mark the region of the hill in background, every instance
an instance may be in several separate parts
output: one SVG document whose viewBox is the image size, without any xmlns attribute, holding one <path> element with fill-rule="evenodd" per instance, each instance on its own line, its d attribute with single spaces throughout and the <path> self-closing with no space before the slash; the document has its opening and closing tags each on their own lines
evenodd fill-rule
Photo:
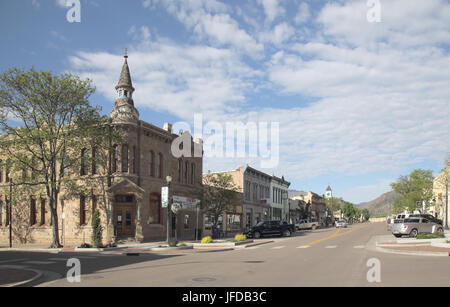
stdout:
<svg viewBox="0 0 450 307">
<path fill-rule="evenodd" d="M 398 196 L 400 195 L 393 191 L 391 191 L 383 194 L 371 201 L 364 203 L 358 204 L 358 208 L 362 209 L 365 208 L 369 209 L 370 212 L 372 216 L 387 216 L 391 214 L 392 206 L 392 205 L 396 198 L 400 197 Z"/>
</svg>

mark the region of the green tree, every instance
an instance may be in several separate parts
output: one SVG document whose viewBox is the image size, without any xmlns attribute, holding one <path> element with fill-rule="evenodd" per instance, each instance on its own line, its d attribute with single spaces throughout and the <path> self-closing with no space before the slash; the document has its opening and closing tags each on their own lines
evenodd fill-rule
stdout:
<svg viewBox="0 0 450 307">
<path fill-rule="evenodd" d="M 98 209 L 96 209 L 92 217 L 92 229 L 91 242 L 94 248 L 95 247 L 101 247 L 102 245 L 102 229 L 103 231 L 101 224 L 100 213 Z"/>
<path fill-rule="evenodd" d="M 344 214 L 344 215 L 347 219 L 351 218 L 355 218 L 354 217 L 356 213 L 355 209 L 353 205 L 354 204 L 352 204 L 348 202 L 344 202 L 344 205 L 342 206 L 342 210 Z"/>
<path fill-rule="evenodd" d="M 213 216 L 213 226 L 216 227 L 219 220 L 219 216 L 226 211 L 231 211 L 233 206 L 239 199 L 238 193 L 239 189 L 234 183 L 231 175 L 219 173 L 217 174 L 208 174 L 204 176 L 203 181 L 204 190 L 203 193 L 203 197 L 201 205 L 202 209 L 209 215 Z"/>
<path fill-rule="evenodd" d="M 361 210 L 361 212 L 363 216 L 365 221 L 369 221 L 369 220 L 371 216 L 370 211 L 366 208 L 365 208 Z"/>
<path fill-rule="evenodd" d="M 418 169 L 413 171 L 407 176 L 402 176 L 395 182 L 391 184 L 392 189 L 401 195 L 394 201 L 393 208 L 394 213 L 399 213 L 405 210 L 412 212 L 422 207 L 422 201 L 429 202 L 433 196 L 433 175 L 431 170 Z"/>
<path fill-rule="evenodd" d="M 95 90 L 90 80 L 82 80 L 78 77 L 70 74 L 53 75 L 49 72 L 39 72 L 32 69 L 25 71 L 13 67 L 0 75 L 0 147 L 2 156 L 7 156 L 16 173 L 21 170 L 24 172 L 31 171 L 31 176 L 22 176 L 21 180 L 15 180 L 14 185 L 18 188 L 25 185 L 41 187 L 48 200 L 47 204 L 51 213 L 53 241 L 51 247 L 60 247 L 57 208 L 60 192 L 79 191 L 78 181 L 73 175 L 79 177 L 81 165 L 87 162 L 79 157 L 83 148 L 89 148 L 90 141 L 98 136 L 105 135 L 105 129 L 108 129 L 109 118 L 99 116 L 99 109 L 91 106 L 88 99 Z"/>
</svg>

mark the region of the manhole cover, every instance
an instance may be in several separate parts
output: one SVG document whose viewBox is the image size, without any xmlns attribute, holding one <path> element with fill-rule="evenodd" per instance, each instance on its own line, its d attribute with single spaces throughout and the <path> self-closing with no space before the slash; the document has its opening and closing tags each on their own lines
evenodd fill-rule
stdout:
<svg viewBox="0 0 450 307">
<path fill-rule="evenodd" d="M 199 278 L 194 278 L 191 280 L 198 282 L 211 282 L 216 280 L 215 278 L 209 277 L 197 277 Z"/>
<path fill-rule="evenodd" d="M 244 263 L 264 263 L 264 261 L 244 261 Z"/>
</svg>

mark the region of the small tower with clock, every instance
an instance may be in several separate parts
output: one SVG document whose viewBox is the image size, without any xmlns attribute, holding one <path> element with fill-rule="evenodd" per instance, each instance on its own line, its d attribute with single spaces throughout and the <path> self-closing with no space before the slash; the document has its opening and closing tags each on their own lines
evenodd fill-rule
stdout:
<svg viewBox="0 0 450 307">
<path fill-rule="evenodd" d="M 113 121 L 118 122 L 137 122 L 139 119 L 139 113 L 135 107 L 134 108 L 134 103 L 132 98 L 134 90 L 135 90 L 132 84 L 130 72 L 127 61 L 128 57 L 127 51 L 125 48 L 124 62 L 120 76 L 119 81 L 115 88 L 117 93 L 117 96 L 114 107 L 110 114 Z"/>
</svg>

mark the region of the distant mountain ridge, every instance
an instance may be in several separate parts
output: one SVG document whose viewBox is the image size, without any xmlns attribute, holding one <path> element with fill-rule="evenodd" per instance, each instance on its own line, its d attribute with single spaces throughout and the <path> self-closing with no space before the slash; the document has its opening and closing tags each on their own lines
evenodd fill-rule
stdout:
<svg viewBox="0 0 450 307">
<path fill-rule="evenodd" d="M 400 195 L 399 194 L 393 191 L 388 192 L 384 193 L 375 199 L 371 201 L 364 203 L 358 204 L 358 208 L 362 209 L 365 208 L 369 209 L 370 212 L 372 216 L 387 216 L 391 214 L 393 201 L 394 202 Z"/>
</svg>

